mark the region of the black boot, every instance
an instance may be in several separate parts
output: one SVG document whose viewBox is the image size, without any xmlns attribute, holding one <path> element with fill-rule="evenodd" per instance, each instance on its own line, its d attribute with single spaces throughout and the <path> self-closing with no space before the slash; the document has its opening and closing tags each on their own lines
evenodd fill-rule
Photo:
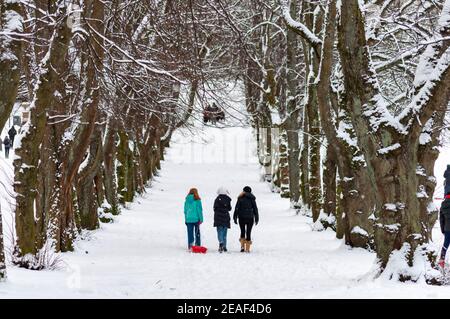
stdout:
<svg viewBox="0 0 450 319">
<path fill-rule="evenodd" d="M 219 245 L 219 251 L 221 254 L 224 250 L 223 245 L 221 242 Z"/>
</svg>

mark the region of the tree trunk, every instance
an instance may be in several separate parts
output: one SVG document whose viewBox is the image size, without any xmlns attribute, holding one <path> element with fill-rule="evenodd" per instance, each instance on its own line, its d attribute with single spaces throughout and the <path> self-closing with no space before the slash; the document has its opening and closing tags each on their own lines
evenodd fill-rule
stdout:
<svg viewBox="0 0 450 319">
<path fill-rule="evenodd" d="M 134 144 L 133 154 L 134 162 L 133 168 L 134 172 L 133 174 L 135 187 L 138 194 L 143 194 L 145 190 L 145 184 L 143 175 L 144 175 L 143 171 L 145 163 L 143 163 L 144 158 L 144 154 L 142 153 L 139 145 L 141 142 L 141 138 L 136 133 L 136 141 Z"/>
<path fill-rule="evenodd" d="M 285 129 L 280 128 L 279 140 L 279 164 L 278 164 L 280 184 L 280 192 L 281 197 L 286 198 L 290 198 L 289 176 L 288 155 L 287 134 Z"/>
<path fill-rule="evenodd" d="M 311 98 L 308 102 L 306 107 L 308 114 L 309 134 L 311 135 L 309 139 L 309 173 L 310 171 L 309 179 L 310 199 L 313 221 L 317 221 L 319 217 L 322 204 L 321 175 L 321 171 L 320 162 L 321 164 L 320 149 L 321 143 L 319 115 L 318 110 L 317 99 L 315 98 L 317 93 L 315 84 L 311 84 L 308 90 L 308 94 Z"/>
<path fill-rule="evenodd" d="M 129 139 L 127 134 L 123 130 L 119 130 L 118 134 L 119 136 L 119 144 L 117 148 L 117 159 L 118 163 L 117 170 L 118 185 L 117 189 L 119 197 L 119 203 L 124 205 L 128 202 L 132 202 L 134 198 L 133 177 L 133 170 L 132 163 L 133 159 L 131 150 L 129 148 Z"/>
<path fill-rule="evenodd" d="M 309 180 L 309 133 L 308 135 L 309 130 L 309 126 L 308 121 L 309 123 L 308 115 L 305 108 L 303 119 L 303 136 L 301 153 L 300 160 L 300 173 L 301 171 L 300 180 L 300 186 L 302 202 L 307 210 L 311 207 Z"/>
<path fill-rule="evenodd" d="M 336 194 L 337 192 L 336 207 L 336 238 L 341 239 L 343 239 L 345 235 L 345 231 L 347 227 L 346 222 L 345 216 L 343 214 L 342 201 L 341 203 L 342 195 L 342 190 L 341 181 L 338 175 Z"/>
<path fill-rule="evenodd" d="M 0 207 L 0 282 L 5 280 L 7 276 L 6 264 L 5 261 L 4 244 L 3 227 L 2 214 L 1 205 Z"/>
<path fill-rule="evenodd" d="M 328 144 L 327 149 L 326 159 L 324 165 L 323 179 L 324 189 L 324 199 L 323 212 L 328 218 L 321 220 L 324 227 L 326 228 L 330 227 L 336 230 L 336 211 L 337 189 L 337 164 L 336 153 L 332 146 Z"/>
<path fill-rule="evenodd" d="M 99 227 L 99 214 L 98 216 L 99 203 L 98 192 L 96 188 L 96 178 L 100 173 L 101 164 L 103 159 L 102 130 L 98 125 L 91 139 L 88 158 L 86 159 L 87 163 L 78 174 L 77 179 L 77 188 L 78 212 L 80 219 L 80 225 L 82 229 L 93 230 Z"/>
<path fill-rule="evenodd" d="M 357 0 L 349 0 L 341 9 L 338 47 L 342 63 L 346 96 L 344 105 L 351 116 L 359 147 L 365 156 L 369 178 L 376 196 L 375 219 L 375 247 L 381 272 L 389 278 L 417 281 L 422 276 L 428 281 L 434 280 L 430 271 L 433 264 L 433 255 L 427 248 L 427 244 L 430 239 L 429 215 L 437 212 L 426 209 L 426 203 L 431 203 L 433 194 L 426 191 L 434 191 L 434 181 L 424 185 L 419 183 L 418 170 L 428 178 L 432 176 L 432 171 L 425 171 L 419 160 L 429 161 L 427 168 L 434 166 L 435 153 L 428 158 L 419 158 L 419 140 L 424 128 L 422 123 L 427 123 L 432 117 L 435 111 L 448 103 L 450 96 L 450 68 L 440 68 L 436 72 L 442 72 L 438 81 L 433 79 L 427 83 L 425 93 L 419 87 L 414 100 L 414 105 L 406 108 L 407 113 L 398 119 L 396 127 L 387 116 L 388 111 L 378 104 L 379 94 L 374 74 L 370 64 L 370 57 L 365 36 L 365 23 Z M 436 54 L 432 57 L 426 52 L 424 59 L 438 58 L 450 47 L 450 39 L 428 47 Z M 391 258 L 404 261 L 401 266 L 390 267 L 388 272 L 384 272 Z M 450 35 L 450 27 L 442 25 L 440 31 L 444 39 Z M 372 121 L 379 121 L 377 126 L 373 128 Z M 417 267 L 421 267 L 424 271 L 416 272 Z M 450 1 L 447 0 L 445 8 L 449 8 Z M 443 124 L 439 122 L 433 124 L 439 127 Z M 412 125 L 402 124 L 401 120 Z M 442 12 L 447 16 L 450 12 Z"/>
<path fill-rule="evenodd" d="M 299 118 L 300 110 L 298 107 L 297 88 L 298 79 L 297 78 L 296 72 L 298 60 L 297 55 L 297 35 L 292 29 L 288 28 L 287 33 L 286 64 L 287 69 L 286 73 L 287 99 L 287 114 L 285 122 L 285 126 L 287 131 L 288 157 L 289 177 L 289 191 L 292 204 L 294 208 L 299 208 L 300 190 L 300 174 L 299 157 L 300 153 L 299 138 L 298 132 L 300 128 L 301 119 Z M 292 16 L 296 16 L 296 5 L 293 1 L 291 4 L 290 11 Z"/>
<path fill-rule="evenodd" d="M 105 198 L 109 205 L 109 209 L 104 213 L 110 213 L 117 216 L 120 212 L 120 208 L 118 202 L 117 180 L 115 164 L 116 158 L 116 145 L 117 133 L 114 119 L 110 118 L 107 125 L 105 136 L 105 141 L 103 159 L 103 182 L 105 193 Z"/>
<path fill-rule="evenodd" d="M 20 77 L 20 71 L 21 67 L 20 63 L 22 54 L 22 48 L 21 41 L 16 36 L 22 32 L 21 28 L 22 20 L 20 3 L 15 1 L 8 1 L 0 0 L 0 72 L 1 76 L 0 81 L 0 132 L 2 131 L 10 115 L 16 100 Z M 15 36 L 5 35 L 1 33 L 15 33 Z M 18 18 L 17 22 L 12 20 Z"/>
<path fill-rule="evenodd" d="M 29 254 L 35 255 L 39 249 L 36 244 L 36 239 L 39 234 L 36 231 L 35 208 L 36 197 L 38 194 L 38 169 L 40 150 L 43 141 L 46 128 L 47 117 L 47 112 L 53 109 L 58 102 L 57 96 L 54 91 L 60 79 L 59 75 L 63 72 L 65 65 L 65 59 L 71 37 L 71 32 L 66 23 L 66 16 L 64 7 L 59 7 L 59 14 L 60 22 L 55 28 L 50 45 L 48 53 L 48 58 L 44 60 L 41 69 L 42 71 L 39 78 L 39 85 L 36 89 L 31 107 L 31 117 L 27 124 L 20 148 L 16 149 L 16 157 L 14 161 L 15 175 L 15 182 L 14 187 L 17 194 L 16 201 L 16 210 L 15 214 L 16 220 L 17 246 L 15 253 L 17 258 L 16 262 L 25 267 L 33 267 L 27 262 L 21 264 L 22 259 L 20 257 Z"/>
</svg>

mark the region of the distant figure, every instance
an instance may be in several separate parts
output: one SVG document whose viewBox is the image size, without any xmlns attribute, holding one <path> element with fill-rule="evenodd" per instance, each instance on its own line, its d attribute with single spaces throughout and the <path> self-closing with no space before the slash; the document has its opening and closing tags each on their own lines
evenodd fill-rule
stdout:
<svg viewBox="0 0 450 319">
<path fill-rule="evenodd" d="M 218 120 L 220 110 L 214 102 L 213 101 L 212 107 L 211 122 L 215 125 Z"/>
<path fill-rule="evenodd" d="M 217 231 L 219 244 L 219 253 L 227 252 L 227 234 L 228 228 L 231 228 L 230 223 L 230 214 L 228 213 L 232 210 L 231 203 L 231 199 L 229 196 L 229 192 L 225 187 L 220 187 L 217 192 L 218 195 L 214 203 L 214 227 L 217 227 Z"/>
<path fill-rule="evenodd" d="M 205 124 L 209 122 L 210 122 L 213 124 L 215 124 L 217 120 L 216 115 L 216 110 L 213 103 L 213 106 L 208 106 L 205 108 L 204 115 L 204 122 Z"/>
<path fill-rule="evenodd" d="M 440 212 L 439 216 L 441 232 L 444 234 L 444 241 L 439 262 L 438 261 L 438 265 L 442 268 L 444 268 L 445 262 L 446 252 L 450 244 L 450 191 L 445 196 L 444 200 L 441 204 Z"/>
<path fill-rule="evenodd" d="M 236 225 L 239 218 L 239 224 L 241 232 L 240 237 L 241 248 L 241 252 L 250 252 L 250 248 L 252 244 L 251 235 L 252 228 L 254 224 L 257 225 L 259 221 L 259 217 L 258 210 L 256 203 L 256 197 L 252 194 L 252 190 L 249 186 L 245 186 L 242 192 L 239 196 L 235 209 L 233 218 Z"/>
<path fill-rule="evenodd" d="M 216 124 L 217 121 L 220 121 L 225 120 L 225 114 L 223 110 L 222 110 L 213 102 L 212 106 L 208 105 L 204 110 L 203 115 L 203 120 L 205 124 L 209 122 L 213 123 L 211 124 Z"/>
<path fill-rule="evenodd" d="M 13 148 L 15 136 L 17 135 L 17 132 L 14 126 L 15 125 L 13 125 L 8 132 L 9 137 L 11 142 L 11 148 Z"/>
<path fill-rule="evenodd" d="M 3 142 L 5 149 L 5 158 L 9 158 L 9 151 L 11 147 L 11 141 L 8 136 L 6 136 Z"/>
<path fill-rule="evenodd" d="M 447 168 L 443 175 L 445 179 L 444 182 L 444 196 L 450 193 L 450 165 L 447 165 Z"/>
<path fill-rule="evenodd" d="M 223 110 L 219 110 L 217 118 L 218 121 L 224 121 L 225 119 L 225 112 Z"/>
<path fill-rule="evenodd" d="M 192 188 L 186 197 L 184 207 L 185 223 L 187 227 L 188 241 L 188 250 L 191 251 L 191 249 L 194 244 L 195 239 L 195 246 L 201 246 L 200 231 L 200 225 L 203 221 L 203 216 L 201 199 L 196 188 Z"/>
</svg>

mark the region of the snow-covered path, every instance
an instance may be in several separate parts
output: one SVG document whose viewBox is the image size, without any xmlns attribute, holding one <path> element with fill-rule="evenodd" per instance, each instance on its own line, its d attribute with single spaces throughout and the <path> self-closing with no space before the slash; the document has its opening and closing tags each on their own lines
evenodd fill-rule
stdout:
<svg viewBox="0 0 450 319">
<path fill-rule="evenodd" d="M 56 271 L 30 271 L 9 266 L 9 281 L 0 285 L 0 298 L 62 298 L 273 298 L 345 298 L 450 297 L 450 289 L 416 284 L 401 284 L 378 280 L 361 279 L 371 270 L 375 255 L 361 249 L 351 249 L 335 238 L 333 231 L 312 232 L 310 218 L 296 215 L 289 207 L 289 201 L 270 191 L 269 185 L 259 180 L 260 170 L 254 155 L 254 147 L 251 129 L 231 128 L 224 129 L 208 128 L 191 135 L 181 131 L 176 133 L 159 176 L 155 179 L 145 195 L 132 204 L 111 224 L 102 224 L 101 229 L 89 234 L 88 238 L 77 243 L 76 252 L 62 254 L 64 269 Z M 238 226 L 233 224 L 228 234 L 229 252 L 220 255 L 217 251 L 216 229 L 212 227 L 213 217 L 212 205 L 216 190 L 222 184 L 230 189 L 234 203 L 243 186 L 249 185 L 253 188 L 260 211 L 260 224 L 253 229 L 253 250 L 250 254 L 240 253 Z M 188 253 L 186 249 L 186 233 L 182 210 L 184 198 L 190 187 L 197 187 L 203 199 L 205 221 L 201 228 L 203 244 L 210 249 L 206 255 Z"/>
</svg>

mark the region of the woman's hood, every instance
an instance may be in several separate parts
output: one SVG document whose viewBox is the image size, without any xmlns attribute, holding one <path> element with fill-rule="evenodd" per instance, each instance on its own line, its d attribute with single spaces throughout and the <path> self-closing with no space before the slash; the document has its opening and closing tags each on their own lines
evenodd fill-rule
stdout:
<svg viewBox="0 0 450 319">
<path fill-rule="evenodd" d="M 217 194 L 220 195 L 229 195 L 229 193 L 228 189 L 222 186 L 223 187 L 221 187 L 217 190 Z"/>
</svg>

